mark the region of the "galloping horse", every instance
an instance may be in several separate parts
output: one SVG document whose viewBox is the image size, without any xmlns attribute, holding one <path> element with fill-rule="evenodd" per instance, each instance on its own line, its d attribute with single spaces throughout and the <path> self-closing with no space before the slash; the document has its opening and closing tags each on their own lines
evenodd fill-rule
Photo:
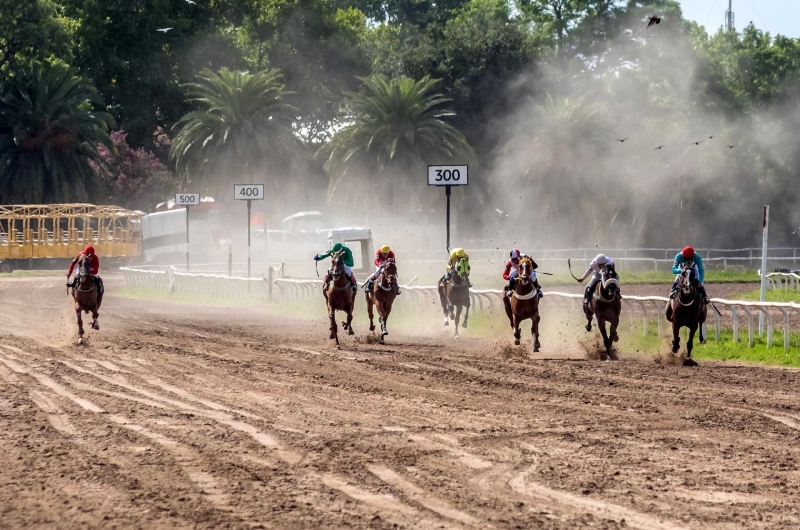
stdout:
<svg viewBox="0 0 800 530">
<path fill-rule="evenodd" d="M 588 304 L 584 305 L 584 310 L 587 320 L 586 330 L 591 331 L 592 316 L 595 316 L 602 336 L 607 358 L 617 359 L 616 355 L 612 351 L 612 342 L 619 342 L 617 331 L 621 309 L 621 303 L 619 279 L 613 264 L 608 264 L 601 274 L 601 279 L 598 283 L 592 295 Z M 607 334 L 605 322 L 609 322 L 609 329 Z"/>
<path fill-rule="evenodd" d="M 538 326 L 540 321 L 539 310 L 539 300 L 538 291 L 531 279 L 531 273 L 533 269 L 533 261 L 527 257 L 522 257 L 519 263 L 519 277 L 514 291 L 510 291 L 503 298 L 505 309 L 510 321 L 511 327 L 514 332 L 515 345 L 520 345 L 521 334 L 520 329 L 520 323 L 528 318 L 532 320 L 533 352 L 539 352 L 540 347 Z"/>
<path fill-rule="evenodd" d="M 697 281 L 693 266 L 685 266 L 681 273 L 678 284 L 678 294 L 666 304 L 666 319 L 672 323 L 673 334 L 672 353 L 676 354 L 680 347 L 680 339 L 679 332 L 681 327 L 688 327 L 689 335 L 687 343 L 687 357 L 691 357 L 694 336 L 699 327 L 700 333 L 700 343 L 705 344 L 706 340 L 703 334 L 702 324 L 707 320 L 707 305 L 701 301 L 696 285 Z"/>
<path fill-rule="evenodd" d="M 78 345 L 84 344 L 84 333 L 82 316 L 82 312 L 91 312 L 93 320 L 90 326 L 92 329 L 99 330 L 99 325 L 97 321 L 99 308 L 102 302 L 102 294 L 99 294 L 97 286 L 89 271 L 90 263 L 90 258 L 84 257 L 78 262 L 78 278 L 76 283 L 72 290 L 79 331 L 79 336 Z"/>
<path fill-rule="evenodd" d="M 330 321 L 330 339 L 335 339 L 336 343 L 336 349 L 340 348 L 338 336 L 338 327 L 335 318 L 335 310 L 344 311 L 347 315 L 347 321 L 342 323 L 343 328 L 348 331 L 348 335 L 355 335 L 352 326 L 353 313 L 355 302 L 355 295 L 352 291 L 350 280 L 344 272 L 343 252 L 336 252 L 331 255 L 332 260 L 331 269 L 332 280 L 323 294 L 326 300 Z"/>
<path fill-rule="evenodd" d="M 370 332 L 375 330 L 374 320 L 373 303 L 377 310 L 379 317 L 379 321 L 381 328 L 380 343 L 384 343 L 384 336 L 388 335 L 387 326 L 388 317 L 391 312 L 393 302 L 397 296 L 394 285 L 397 281 L 397 268 L 394 261 L 389 261 L 383 268 L 376 280 L 371 291 L 366 292 L 366 299 L 368 314 L 370 322 Z"/>
<path fill-rule="evenodd" d="M 457 263 L 449 281 L 439 283 L 438 287 L 438 291 L 444 315 L 444 326 L 449 325 L 448 318 L 455 321 L 455 332 L 454 337 L 458 337 L 458 327 L 460 320 L 462 309 L 466 307 L 466 311 L 463 324 L 463 328 L 467 328 L 470 307 L 469 284 L 469 278 L 470 268 L 467 260 L 462 257 Z"/>
</svg>

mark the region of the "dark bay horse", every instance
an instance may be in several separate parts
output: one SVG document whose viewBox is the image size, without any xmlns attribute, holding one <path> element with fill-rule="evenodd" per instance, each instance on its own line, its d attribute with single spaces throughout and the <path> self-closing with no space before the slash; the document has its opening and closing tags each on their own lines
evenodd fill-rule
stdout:
<svg viewBox="0 0 800 530">
<path fill-rule="evenodd" d="M 391 312 L 393 302 L 397 296 L 394 285 L 397 283 L 397 268 L 394 261 L 389 261 L 384 267 L 374 283 L 372 290 L 366 292 L 366 299 L 368 314 L 370 322 L 370 331 L 375 331 L 373 305 L 379 316 L 379 321 L 381 328 L 380 342 L 384 343 L 384 336 L 388 335 L 387 326 L 388 317 Z"/>
<path fill-rule="evenodd" d="M 78 262 L 78 273 L 77 280 L 72 288 L 72 294 L 75 304 L 75 308 L 79 332 L 79 336 L 78 345 L 84 344 L 84 333 L 82 315 L 83 311 L 87 313 L 91 312 L 93 320 L 90 326 L 92 329 L 99 330 L 99 325 L 97 321 L 99 315 L 98 313 L 102 300 L 102 294 L 99 293 L 96 283 L 89 272 L 90 264 L 90 258 L 84 257 Z"/>
<path fill-rule="evenodd" d="M 667 303 L 665 314 L 667 320 L 672 322 L 673 336 L 672 353 L 676 354 L 680 348 L 680 337 L 679 332 L 681 327 L 687 327 L 689 331 L 687 346 L 687 357 L 691 357 L 695 332 L 700 331 L 700 343 L 705 344 L 706 340 L 703 333 L 702 324 L 707 320 L 707 305 L 701 300 L 697 286 L 697 280 L 693 266 L 685 266 L 682 271 L 678 283 L 678 294 Z"/>
<path fill-rule="evenodd" d="M 597 324 L 602 336 L 607 358 L 617 359 L 616 354 L 612 352 L 612 344 L 619 341 L 617 330 L 622 306 L 621 302 L 619 278 L 613 264 L 608 264 L 601 274 L 601 278 L 592 294 L 588 304 L 584 305 L 584 312 L 588 322 L 586 327 L 587 331 L 591 331 L 591 324 L 593 315 L 597 320 Z M 606 322 L 610 323 L 608 331 L 606 331 Z"/>
<path fill-rule="evenodd" d="M 540 347 L 538 326 L 540 321 L 539 310 L 539 300 L 538 291 L 531 278 L 533 263 L 529 257 L 522 257 L 519 263 L 519 275 L 515 289 L 503 297 L 504 306 L 515 338 L 515 345 L 520 345 L 521 338 L 520 323 L 529 318 L 532 322 L 533 352 L 539 352 Z"/>
<path fill-rule="evenodd" d="M 331 275 L 332 279 L 331 282 L 323 292 L 328 310 L 330 322 L 330 339 L 335 339 L 336 343 L 336 349 L 340 348 L 338 336 L 338 328 L 335 317 L 336 310 L 343 311 L 347 314 L 347 318 L 346 322 L 342 322 L 343 329 L 347 330 L 349 335 L 355 335 L 352 326 L 353 313 L 355 302 L 355 294 L 353 292 L 349 277 L 344 273 L 343 252 L 337 252 L 332 254 Z"/>
<path fill-rule="evenodd" d="M 457 263 L 449 281 L 440 282 L 438 286 L 438 291 L 444 315 L 444 326 L 449 325 L 448 318 L 455 321 L 455 332 L 454 337 L 458 337 L 458 327 L 460 320 L 462 309 L 466 309 L 463 325 L 463 328 L 467 328 L 470 305 L 469 284 L 470 286 L 469 278 L 470 268 L 467 260 L 462 258 Z"/>
</svg>

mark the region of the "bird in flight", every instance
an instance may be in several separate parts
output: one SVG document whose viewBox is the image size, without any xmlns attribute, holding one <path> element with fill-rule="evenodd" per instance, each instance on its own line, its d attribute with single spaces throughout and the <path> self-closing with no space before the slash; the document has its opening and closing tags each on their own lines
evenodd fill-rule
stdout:
<svg viewBox="0 0 800 530">
<path fill-rule="evenodd" d="M 799 231 L 800 231 L 800 228 L 795 229 L 792 233 L 792 235 L 793 235 Z"/>
<path fill-rule="evenodd" d="M 174 28 L 170 27 L 168 28 L 163 28 L 155 30 L 158 32 L 161 32 L 166 34 L 168 32 Z"/>
<path fill-rule="evenodd" d="M 653 151 L 660 150 L 667 145 L 661 145 L 657 147 Z"/>
<path fill-rule="evenodd" d="M 653 15 L 648 17 L 648 22 L 647 29 L 655 25 L 660 24 L 661 20 L 661 18 L 656 15 Z"/>
<path fill-rule="evenodd" d="M 695 141 L 697 142 L 693 142 L 692 145 L 696 145 L 697 146 L 701 144 L 703 142 L 701 141 Z"/>
<path fill-rule="evenodd" d="M 622 139 L 617 139 L 618 142 L 623 143 L 629 138 L 624 138 Z"/>
<path fill-rule="evenodd" d="M 732 148 L 736 147 L 735 143 L 734 145 L 727 145 L 725 146 L 729 148 L 730 149 L 734 149 Z"/>
</svg>

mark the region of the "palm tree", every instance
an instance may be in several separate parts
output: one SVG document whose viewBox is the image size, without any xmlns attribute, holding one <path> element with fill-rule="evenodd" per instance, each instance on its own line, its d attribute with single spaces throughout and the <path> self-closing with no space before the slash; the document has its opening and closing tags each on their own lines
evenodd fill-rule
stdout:
<svg viewBox="0 0 800 530">
<path fill-rule="evenodd" d="M 10 87 L 0 98 L 0 203 L 41 203 L 89 201 L 103 197 L 102 181 L 93 167 L 106 168 L 99 150 L 100 144 L 113 152 L 114 147 L 108 133 L 114 121 L 109 114 L 100 110 L 104 108 L 103 102 L 95 88 L 66 69 L 49 67 L 20 74 L 9 83 Z"/>
<path fill-rule="evenodd" d="M 284 101 L 288 93 L 281 81 L 282 76 L 277 69 L 269 69 L 253 74 L 232 71 L 223 67 L 217 74 L 205 68 L 199 74 L 197 83 L 188 84 L 188 102 L 197 103 L 200 109 L 187 114 L 175 125 L 181 129 L 171 145 L 170 156 L 183 179 L 197 180 L 204 188 L 226 196 L 229 192 L 225 186 L 235 183 L 264 183 L 264 173 L 273 175 L 284 167 L 298 143 L 292 129 L 296 110 Z"/>
<path fill-rule="evenodd" d="M 361 79 L 366 89 L 365 93 L 350 93 L 346 114 L 333 138 L 321 148 L 317 156 L 325 159 L 324 168 L 330 177 L 329 200 L 342 190 L 348 178 L 360 172 L 371 175 L 385 172 L 380 181 L 370 183 L 380 189 L 382 197 L 398 197 L 396 190 L 399 184 L 421 203 L 425 203 L 424 169 L 428 164 L 473 163 L 475 156 L 463 134 L 443 119 L 454 116 L 454 112 L 442 107 L 451 100 L 431 91 L 439 81 L 426 77 L 418 81 L 405 77 L 388 80 L 384 75 L 375 75 Z"/>
</svg>

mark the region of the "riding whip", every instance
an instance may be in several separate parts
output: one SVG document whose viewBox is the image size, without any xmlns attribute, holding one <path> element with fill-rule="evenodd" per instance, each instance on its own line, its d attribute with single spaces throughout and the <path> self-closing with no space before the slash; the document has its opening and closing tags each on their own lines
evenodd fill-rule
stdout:
<svg viewBox="0 0 800 530">
<path fill-rule="evenodd" d="M 552 276 L 555 274 L 553 273 L 544 272 L 540 271 L 537 271 L 537 274 L 540 274 Z"/>
<path fill-rule="evenodd" d="M 577 281 L 581 281 L 572 273 L 571 268 L 571 258 L 568 258 L 568 266 L 571 276 Z"/>
<path fill-rule="evenodd" d="M 717 307 L 715 306 L 713 302 L 709 302 L 710 304 L 720 317 L 721 317 L 721 314 Z"/>
<path fill-rule="evenodd" d="M 319 277 L 318 266 L 318 260 L 315 259 L 315 268 L 317 277 Z"/>
</svg>

